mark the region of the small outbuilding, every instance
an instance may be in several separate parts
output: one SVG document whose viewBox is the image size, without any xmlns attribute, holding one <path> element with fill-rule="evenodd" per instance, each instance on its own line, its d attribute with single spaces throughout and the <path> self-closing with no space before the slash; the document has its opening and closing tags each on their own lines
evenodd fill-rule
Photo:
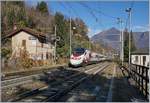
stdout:
<svg viewBox="0 0 150 103">
<path fill-rule="evenodd" d="M 150 63 L 150 59 L 149 50 L 148 48 L 143 48 L 145 49 L 140 49 L 135 51 L 131 53 L 131 63 L 134 64 L 140 65 L 144 66 L 149 67 Z"/>
</svg>

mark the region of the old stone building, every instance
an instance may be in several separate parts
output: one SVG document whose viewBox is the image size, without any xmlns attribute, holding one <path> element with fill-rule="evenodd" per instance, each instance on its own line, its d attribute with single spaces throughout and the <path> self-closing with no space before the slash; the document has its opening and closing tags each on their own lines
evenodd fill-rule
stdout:
<svg viewBox="0 0 150 103">
<path fill-rule="evenodd" d="M 54 54 L 54 46 L 51 42 L 51 40 L 48 40 L 50 39 L 46 37 L 46 34 L 39 32 L 36 31 L 32 29 L 28 28 L 19 28 L 21 29 L 16 29 L 6 36 L 7 38 L 11 38 L 12 50 L 12 54 L 11 58 L 16 58 L 20 56 L 21 55 L 21 51 L 24 50 L 28 53 L 30 59 L 31 57 L 34 60 L 43 60 L 52 59 L 52 58 Z"/>
</svg>

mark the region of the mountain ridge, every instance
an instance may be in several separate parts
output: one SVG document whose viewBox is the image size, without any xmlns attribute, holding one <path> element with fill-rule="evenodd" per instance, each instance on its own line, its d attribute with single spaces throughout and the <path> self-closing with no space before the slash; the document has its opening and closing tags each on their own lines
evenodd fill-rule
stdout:
<svg viewBox="0 0 150 103">
<path fill-rule="evenodd" d="M 120 39 L 120 30 L 116 29 L 118 28 L 112 27 L 111 28 L 100 32 L 91 37 L 91 40 L 94 42 L 99 43 L 105 46 L 109 45 L 110 46 L 116 50 L 119 50 L 119 44 L 121 43 L 118 43 Z M 148 47 L 149 47 L 149 34 L 148 36 L 149 32 L 147 31 L 143 32 L 131 32 L 133 33 L 133 37 L 135 42 L 135 47 L 136 45 L 137 49 Z"/>
</svg>

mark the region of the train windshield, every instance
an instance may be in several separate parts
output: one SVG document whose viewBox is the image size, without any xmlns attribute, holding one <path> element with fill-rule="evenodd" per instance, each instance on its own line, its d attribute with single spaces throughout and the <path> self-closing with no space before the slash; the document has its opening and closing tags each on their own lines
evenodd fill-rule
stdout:
<svg viewBox="0 0 150 103">
<path fill-rule="evenodd" d="M 77 55 L 75 56 L 80 55 L 84 54 L 85 50 L 84 48 L 76 48 L 75 50 L 74 48 L 73 55 Z"/>
</svg>

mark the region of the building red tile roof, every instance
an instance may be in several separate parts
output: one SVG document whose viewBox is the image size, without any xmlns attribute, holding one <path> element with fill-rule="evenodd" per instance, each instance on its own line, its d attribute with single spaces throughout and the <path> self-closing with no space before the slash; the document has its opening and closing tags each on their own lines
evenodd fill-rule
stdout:
<svg viewBox="0 0 150 103">
<path fill-rule="evenodd" d="M 27 28 L 20 28 L 13 31 L 9 33 L 9 34 L 4 37 L 5 38 L 9 38 L 13 36 L 22 31 L 26 32 L 30 34 L 39 38 L 45 38 L 47 36 L 45 34 L 32 29 L 25 27 Z"/>
</svg>

